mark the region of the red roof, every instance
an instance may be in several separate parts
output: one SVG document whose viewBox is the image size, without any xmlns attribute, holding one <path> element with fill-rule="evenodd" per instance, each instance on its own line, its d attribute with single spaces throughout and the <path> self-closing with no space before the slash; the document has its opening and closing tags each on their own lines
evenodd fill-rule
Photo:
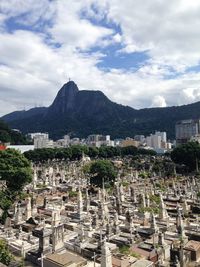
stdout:
<svg viewBox="0 0 200 267">
<path fill-rule="evenodd" d="M 0 143 L 0 150 L 5 150 L 6 148 L 6 146 L 5 145 L 1 145 Z"/>
</svg>

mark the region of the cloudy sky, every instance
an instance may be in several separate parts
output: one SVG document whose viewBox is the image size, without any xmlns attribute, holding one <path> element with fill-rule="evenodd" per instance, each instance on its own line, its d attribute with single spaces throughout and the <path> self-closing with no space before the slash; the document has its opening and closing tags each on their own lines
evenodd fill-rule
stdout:
<svg viewBox="0 0 200 267">
<path fill-rule="evenodd" d="M 26 109 L 36 106 L 46 106 L 51 103 L 62 84 L 68 81 L 69 77 L 76 82 L 80 90 L 86 89 L 103 91 L 110 99 L 116 102 L 137 108 L 178 105 L 190 103 L 200 100 L 200 0 L 175 0 L 171 1 L 161 0 L 67 0 L 0 0 L 0 116 L 12 111 Z"/>
</svg>

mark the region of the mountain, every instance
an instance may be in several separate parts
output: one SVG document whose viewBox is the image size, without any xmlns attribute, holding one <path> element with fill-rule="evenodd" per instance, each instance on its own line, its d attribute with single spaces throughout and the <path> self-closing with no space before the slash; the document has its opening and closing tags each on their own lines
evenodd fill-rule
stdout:
<svg viewBox="0 0 200 267">
<path fill-rule="evenodd" d="M 34 108 L 27 111 L 16 111 L 2 117 L 12 128 L 16 128 L 25 133 L 41 131 L 44 132 L 49 132 L 50 136 L 55 139 L 62 137 L 65 134 L 69 133 L 73 136 L 85 137 L 90 134 L 110 134 L 113 138 L 126 137 L 132 137 L 137 134 L 142 134 L 146 135 L 152 133 L 156 130 L 167 131 L 169 138 L 174 138 L 175 132 L 175 122 L 182 119 L 200 118 L 200 102 L 183 106 L 160 108 L 153 108 L 137 110 L 130 107 L 121 105 L 113 102 L 106 97 L 101 91 L 91 91 L 85 90 L 79 91 L 78 86 L 72 81 L 70 81 L 62 86 L 52 104 L 47 108 Z"/>
<path fill-rule="evenodd" d="M 43 107 L 39 107 L 37 108 L 33 108 L 27 111 L 17 111 L 10 113 L 9 114 L 4 116 L 3 118 L 2 116 L 3 120 L 5 118 L 5 121 L 12 121 L 19 120 L 31 117 L 38 115 L 42 115 L 42 117 L 47 108 Z"/>
<path fill-rule="evenodd" d="M 21 133 L 14 130 L 11 130 L 7 124 L 4 121 L 0 120 L 0 144 L 3 143 L 8 143 L 21 145 L 26 144 L 28 144 L 28 142 L 24 136 Z"/>
</svg>

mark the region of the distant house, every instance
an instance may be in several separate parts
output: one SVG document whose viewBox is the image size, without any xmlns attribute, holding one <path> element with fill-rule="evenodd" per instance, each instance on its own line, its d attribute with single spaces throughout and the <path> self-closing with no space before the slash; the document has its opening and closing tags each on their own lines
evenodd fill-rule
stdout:
<svg viewBox="0 0 200 267">
<path fill-rule="evenodd" d="M 6 146 L 4 144 L 0 144 L 0 151 L 2 151 L 6 149 Z"/>
</svg>

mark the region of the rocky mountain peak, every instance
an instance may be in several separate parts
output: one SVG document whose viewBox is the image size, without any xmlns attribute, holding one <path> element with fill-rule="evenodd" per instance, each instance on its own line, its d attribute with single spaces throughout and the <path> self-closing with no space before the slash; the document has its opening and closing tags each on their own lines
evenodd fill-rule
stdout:
<svg viewBox="0 0 200 267">
<path fill-rule="evenodd" d="M 79 91 L 78 87 L 77 86 L 74 81 L 70 81 L 68 82 L 62 86 L 62 87 L 59 91 L 55 99 L 52 104 L 49 108 L 49 112 L 52 113 L 64 113 L 72 109 L 73 109 L 75 101 L 76 96 Z"/>
</svg>

